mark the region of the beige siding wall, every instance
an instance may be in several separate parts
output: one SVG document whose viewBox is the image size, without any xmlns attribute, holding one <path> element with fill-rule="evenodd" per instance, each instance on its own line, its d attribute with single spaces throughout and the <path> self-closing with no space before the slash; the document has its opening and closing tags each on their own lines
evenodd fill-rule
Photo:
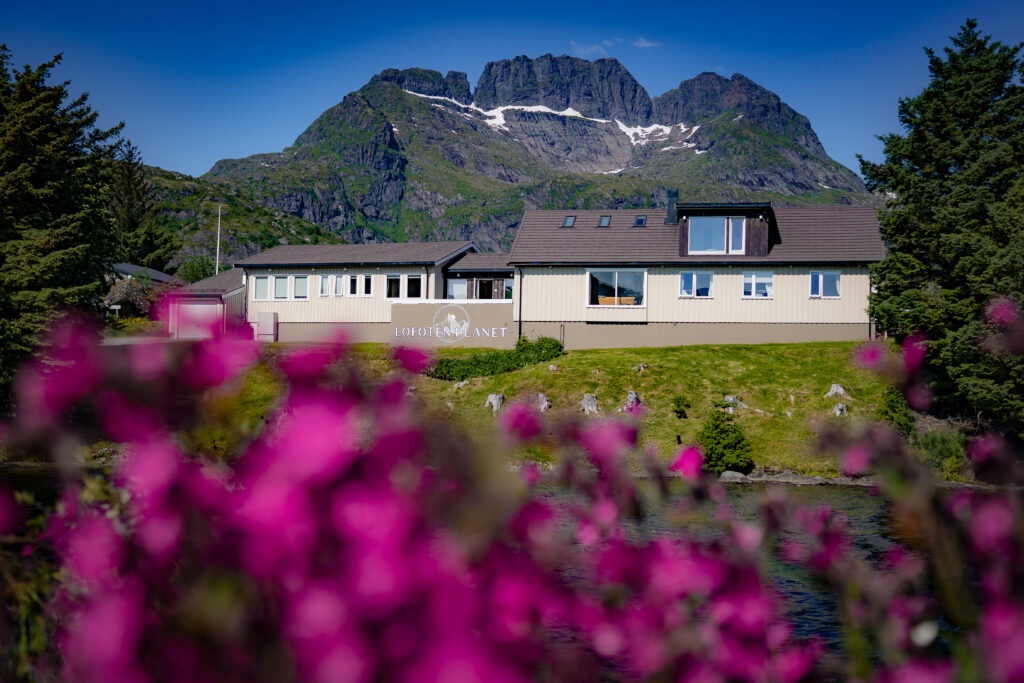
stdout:
<svg viewBox="0 0 1024 683">
<path fill-rule="evenodd" d="M 223 297 L 225 306 L 226 318 L 230 321 L 239 321 L 244 317 L 246 289 L 240 289 Z"/>
<path fill-rule="evenodd" d="M 411 301 L 407 299 L 390 300 L 386 298 L 387 275 L 402 275 L 401 294 L 405 296 L 408 276 L 424 276 L 423 298 L 429 298 L 437 287 L 438 274 L 433 267 L 411 266 L 390 267 L 369 267 L 297 269 L 246 269 L 248 299 L 247 320 L 255 323 L 259 312 L 277 312 L 279 323 L 333 323 L 340 322 L 387 323 L 391 321 L 391 301 Z M 288 277 L 288 300 L 274 300 L 274 279 L 267 280 L 270 300 L 256 300 L 256 278 L 261 276 Z M 295 275 L 308 275 L 308 297 L 305 301 L 293 299 Z M 329 278 L 329 296 L 320 297 L 320 280 L 323 276 Z M 372 292 L 370 296 L 363 295 L 363 279 L 367 277 L 372 279 Z M 359 278 L 356 295 L 350 295 L 349 278 Z M 337 278 L 342 280 L 342 296 L 335 295 Z"/>
<path fill-rule="evenodd" d="M 802 323 L 867 323 L 868 271 L 864 266 L 825 269 L 840 271 L 840 299 L 810 298 L 810 267 L 785 266 L 781 267 L 729 267 L 707 268 L 653 267 L 648 269 L 647 280 L 646 307 L 588 307 L 588 279 L 586 267 L 523 267 L 525 287 L 517 274 L 517 292 L 523 297 L 522 316 L 524 321 L 615 322 Z M 680 298 L 679 294 L 680 274 L 684 270 L 713 271 L 713 299 Z M 771 299 L 743 299 L 743 272 L 772 270 L 774 295 Z"/>
</svg>

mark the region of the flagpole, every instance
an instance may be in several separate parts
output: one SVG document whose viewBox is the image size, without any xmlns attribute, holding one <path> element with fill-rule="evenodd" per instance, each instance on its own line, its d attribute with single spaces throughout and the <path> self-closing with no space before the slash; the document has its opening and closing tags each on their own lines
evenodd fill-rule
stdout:
<svg viewBox="0 0 1024 683">
<path fill-rule="evenodd" d="M 218 208 L 218 225 L 217 232 L 216 253 L 215 270 L 215 274 L 219 274 L 219 256 L 220 248 L 221 226 L 221 206 L 219 203 Z"/>
</svg>

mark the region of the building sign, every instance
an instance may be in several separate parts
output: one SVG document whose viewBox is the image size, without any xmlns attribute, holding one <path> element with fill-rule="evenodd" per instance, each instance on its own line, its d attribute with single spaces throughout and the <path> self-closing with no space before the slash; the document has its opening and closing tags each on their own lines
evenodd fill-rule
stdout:
<svg viewBox="0 0 1024 683">
<path fill-rule="evenodd" d="M 480 316 L 488 319 L 474 326 L 469 313 L 464 306 L 452 303 L 438 306 L 434 312 L 430 324 L 402 324 L 394 319 L 394 338 L 416 338 L 420 340 L 451 344 L 465 341 L 467 345 L 504 346 L 500 340 L 510 339 L 510 321 L 506 317 L 511 311 L 511 306 L 493 310 L 506 314 L 497 316 Z"/>
</svg>

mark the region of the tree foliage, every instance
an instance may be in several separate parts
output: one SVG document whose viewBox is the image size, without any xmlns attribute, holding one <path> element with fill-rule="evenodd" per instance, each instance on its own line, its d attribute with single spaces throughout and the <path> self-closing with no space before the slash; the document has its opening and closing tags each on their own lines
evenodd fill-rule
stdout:
<svg viewBox="0 0 1024 683">
<path fill-rule="evenodd" d="M 115 251 L 102 194 L 106 166 L 114 153 L 120 125 L 108 130 L 96 128 L 97 113 L 87 105 L 87 94 L 71 100 L 67 82 L 48 84 L 52 69 L 61 61 L 60 55 L 36 67 L 12 69 L 10 50 L 0 44 L 0 405 L 4 404 L 13 370 L 38 342 L 40 331 L 64 308 L 95 309 L 107 286 Z"/>
<path fill-rule="evenodd" d="M 215 268 L 213 262 L 208 256 L 200 255 L 187 260 L 181 264 L 175 274 L 187 283 L 193 283 L 198 281 L 215 275 Z"/>
<path fill-rule="evenodd" d="M 138 149 L 128 141 L 124 141 L 111 165 L 108 195 L 108 209 L 118 233 L 121 251 L 120 257 L 126 262 L 163 271 L 177 252 L 179 243 L 168 227 L 155 222 L 156 208 L 153 184 L 147 179 L 147 172 Z"/>
<path fill-rule="evenodd" d="M 868 188 L 891 198 L 881 217 L 882 235 L 890 251 L 871 271 L 875 291 L 869 309 L 881 328 L 901 339 L 921 331 L 931 340 L 927 362 L 938 410 L 978 415 L 1020 435 L 1024 430 L 1024 365 L 1019 357 L 987 353 L 979 344 L 994 331 L 984 319 L 985 308 L 997 294 L 1024 302 L 1024 90 L 1019 83 L 1024 71 L 1020 45 L 1006 45 L 978 32 L 976 21 L 968 19 L 942 56 L 927 48 L 931 81 L 918 96 L 900 100 L 899 117 L 906 134 L 883 135 L 885 162 L 878 164 L 860 160 Z"/>
<path fill-rule="evenodd" d="M 720 410 L 715 410 L 707 418 L 696 435 L 704 453 L 704 470 L 718 474 L 728 470 L 747 474 L 755 468 L 751 455 L 751 446 L 739 425 L 735 423 L 734 416 Z"/>
</svg>

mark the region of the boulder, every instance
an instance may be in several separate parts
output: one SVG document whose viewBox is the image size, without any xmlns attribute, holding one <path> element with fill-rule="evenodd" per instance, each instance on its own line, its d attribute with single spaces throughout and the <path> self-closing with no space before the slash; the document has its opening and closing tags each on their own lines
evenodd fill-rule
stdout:
<svg viewBox="0 0 1024 683">
<path fill-rule="evenodd" d="M 631 412 L 637 410 L 641 403 L 637 392 L 630 390 L 627 394 L 625 405 L 619 412 Z"/>
<path fill-rule="evenodd" d="M 598 407 L 596 394 L 585 393 L 581 402 L 581 409 L 586 414 L 598 414 Z"/>
<path fill-rule="evenodd" d="M 632 370 L 639 372 L 643 372 L 645 370 L 649 367 L 649 365 L 644 363 L 640 363 L 632 368 Z"/>
<path fill-rule="evenodd" d="M 553 364 L 549 364 L 548 369 L 551 372 L 553 372 L 557 370 L 558 368 L 559 367 Z"/>
<path fill-rule="evenodd" d="M 551 403 L 547 396 L 543 393 L 538 393 L 538 408 L 540 412 L 545 412 L 551 408 Z"/>
<path fill-rule="evenodd" d="M 464 381 L 456 382 L 454 385 L 454 389 L 457 390 L 462 388 L 468 385 L 469 384 L 469 380 L 462 380 Z"/>
<path fill-rule="evenodd" d="M 842 416 L 846 416 L 848 413 L 848 409 L 846 405 L 842 403 L 837 403 L 834 407 L 833 412 L 834 416 L 838 417 Z"/>
<path fill-rule="evenodd" d="M 835 396 L 842 398 L 849 398 L 849 396 L 842 385 L 833 383 L 830 388 L 828 392 L 823 397 L 828 398 Z"/>
<path fill-rule="evenodd" d="M 501 392 L 496 394 L 489 394 L 485 402 L 484 407 L 490 406 L 495 413 L 499 411 L 504 403 L 505 397 Z"/>
<path fill-rule="evenodd" d="M 749 481 L 747 476 L 739 472 L 727 470 L 719 475 L 719 481 L 723 483 L 745 483 Z"/>
</svg>

